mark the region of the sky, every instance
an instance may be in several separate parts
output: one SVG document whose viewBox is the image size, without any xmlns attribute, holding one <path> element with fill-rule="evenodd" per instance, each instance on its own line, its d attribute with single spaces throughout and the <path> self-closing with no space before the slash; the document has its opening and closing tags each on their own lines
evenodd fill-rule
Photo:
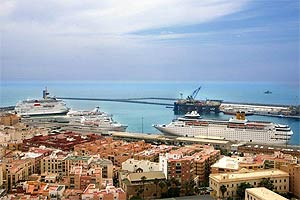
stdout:
<svg viewBox="0 0 300 200">
<path fill-rule="evenodd" d="M 25 0 L 0 0 L 0 51 L 1 81 L 24 81 L 41 80 L 45 81 L 66 80 L 129 81 L 244 81 L 267 82 L 299 82 L 299 0 L 187 0 L 152 0 L 148 1 L 134 0 Z"/>
</svg>

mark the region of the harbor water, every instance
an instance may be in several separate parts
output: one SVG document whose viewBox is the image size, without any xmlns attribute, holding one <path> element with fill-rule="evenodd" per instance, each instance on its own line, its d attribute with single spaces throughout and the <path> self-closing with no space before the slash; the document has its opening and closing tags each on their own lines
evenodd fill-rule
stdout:
<svg viewBox="0 0 300 200">
<path fill-rule="evenodd" d="M 19 101 L 25 99 L 35 99 L 42 97 L 42 90 L 47 86 L 51 96 L 72 97 L 109 98 L 157 97 L 180 98 L 182 93 L 183 99 L 191 94 L 197 87 L 202 86 L 202 87 L 196 99 L 216 99 L 233 102 L 261 103 L 272 104 L 300 105 L 299 94 L 299 83 L 276 83 L 220 82 L 99 82 L 55 82 L 34 81 L 30 82 L 1 82 L 0 91 L 0 107 L 15 105 Z M 154 124 L 166 124 L 175 118 L 172 108 L 166 108 L 165 106 L 157 105 L 138 104 L 111 102 L 65 100 L 67 106 L 75 110 L 81 109 L 90 110 L 97 106 L 103 111 L 113 114 L 113 118 L 120 123 L 129 125 L 127 131 L 131 132 L 160 133 L 151 126 Z M 270 121 L 282 124 L 288 124 L 292 129 L 294 134 L 289 143 L 293 145 L 300 145 L 299 129 L 300 123 L 299 119 L 284 118 L 260 116 L 248 116 L 248 120 L 255 120 Z M 201 116 L 204 118 L 211 118 L 228 120 L 231 116 L 229 115 L 210 113 Z M 156 102 L 172 103 L 174 102 L 161 100 Z M 265 91 L 271 91 L 271 94 L 265 94 Z"/>
</svg>

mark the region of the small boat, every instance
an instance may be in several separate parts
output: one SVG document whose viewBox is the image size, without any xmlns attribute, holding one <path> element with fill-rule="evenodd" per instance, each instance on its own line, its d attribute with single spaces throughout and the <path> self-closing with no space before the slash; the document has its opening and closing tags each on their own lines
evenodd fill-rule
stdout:
<svg viewBox="0 0 300 200">
<path fill-rule="evenodd" d="M 272 92 L 268 90 L 263 93 L 267 94 L 272 94 Z"/>
<path fill-rule="evenodd" d="M 196 119 L 200 117 L 200 116 L 197 111 L 192 111 L 185 114 L 186 119 L 187 118 L 192 119 Z"/>
</svg>

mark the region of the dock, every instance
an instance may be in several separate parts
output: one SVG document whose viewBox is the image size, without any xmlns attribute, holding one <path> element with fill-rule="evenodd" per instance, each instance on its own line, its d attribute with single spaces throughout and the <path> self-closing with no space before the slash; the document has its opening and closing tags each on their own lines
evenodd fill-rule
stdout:
<svg viewBox="0 0 300 200">
<path fill-rule="evenodd" d="M 291 118 L 300 119 L 299 108 L 299 107 L 287 105 L 264 104 L 256 103 L 245 103 L 227 102 L 223 102 L 220 106 L 220 111 L 221 111 L 225 112 L 229 110 L 234 111 L 243 111 L 247 112 L 248 111 L 254 114 L 255 115 L 267 116 L 274 117 L 284 117 Z"/>
<path fill-rule="evenodd" d="M 128 103 L 143 104 L 164 106 L 168 108 L 173 108 L 174 114 L 177 115 L 183 115 L 191 111 L 196 110 L 200 113 L 206 113 L 215 112 L 213 113 L 225 112 L 229 110 L 234 114 L 234 112 L 239 111 L 251 111 L 255 115 L 267 116 L 274 117 L 285 117 L 289 118 L 300 119 L 300 106 L 291 105 L 269 104 L 258 103 L 236 102 L 231 102 L 219 100 L 209 100 L 179 99 L 167 97 L 147 97 L 125 98 L 102 98 L 80 97 L 56 97 L 56 98 L 64 100 L 94 101 L 102 101 L 111 102 Z M 5 112 L 14 110 L 15 106 L 9 106 L 5 107 L 0 107 L 0 112 Z"/>
</svg>

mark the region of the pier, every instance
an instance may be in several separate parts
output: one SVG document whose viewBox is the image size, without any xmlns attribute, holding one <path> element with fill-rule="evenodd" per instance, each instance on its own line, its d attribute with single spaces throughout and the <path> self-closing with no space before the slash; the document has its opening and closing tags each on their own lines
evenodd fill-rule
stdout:
<svg viewBox="0 0 300 200">
<path fill-rule="evenodd" d="M 71 97 L 57 97 L 58 99 L 69 100 L 76 100 L 93 101 L 100 101 L 115 102 L 128 103 L 145 104 L 158 105 L 169 106 L 173 106 L 173 104 L 171 103 L 151 102 L 149 101 L 139 101 L 142 100 L 168 100 L 170 101 L 175 99 L 171 98 L 158 98 L 154 97 L 144 98 L 134 98 L 122 99 L 118 99 L 100 98 L 89 98 Z"/>
<path fill-rule="evenodd" d="M 233 102 L 218 100 L 206 100 L 184 99 L 179 99 L 167 97 L 147 97 L 125 98 L 102 98 L 80 97 L 56 97 L 56 98 L 64 100 L 94 101 L 118 102 L 123 103 L 130 103 L 141 104 L 156 105 L 165 106 L 169 108 L 174 108 L 174 115 L 182 115 L 194 110 L 196 110 L 200 113 L 208 113 L 212 112 L 216 113 L 223 112 L 229 113 L 228 110 L 233 114 L 237 111 L 251 111 L 255 115 L 267 116 L 274 117 L 286 117 L 291 118 L 300 119 L 300 106 L 285 105 L 275 104 L 251 103 L 245 102 Z M 0 112 L 4 112 L 14 110 L 14 106 L 9 106 L 5 107 L 0 107 Z"/>
</svg>

